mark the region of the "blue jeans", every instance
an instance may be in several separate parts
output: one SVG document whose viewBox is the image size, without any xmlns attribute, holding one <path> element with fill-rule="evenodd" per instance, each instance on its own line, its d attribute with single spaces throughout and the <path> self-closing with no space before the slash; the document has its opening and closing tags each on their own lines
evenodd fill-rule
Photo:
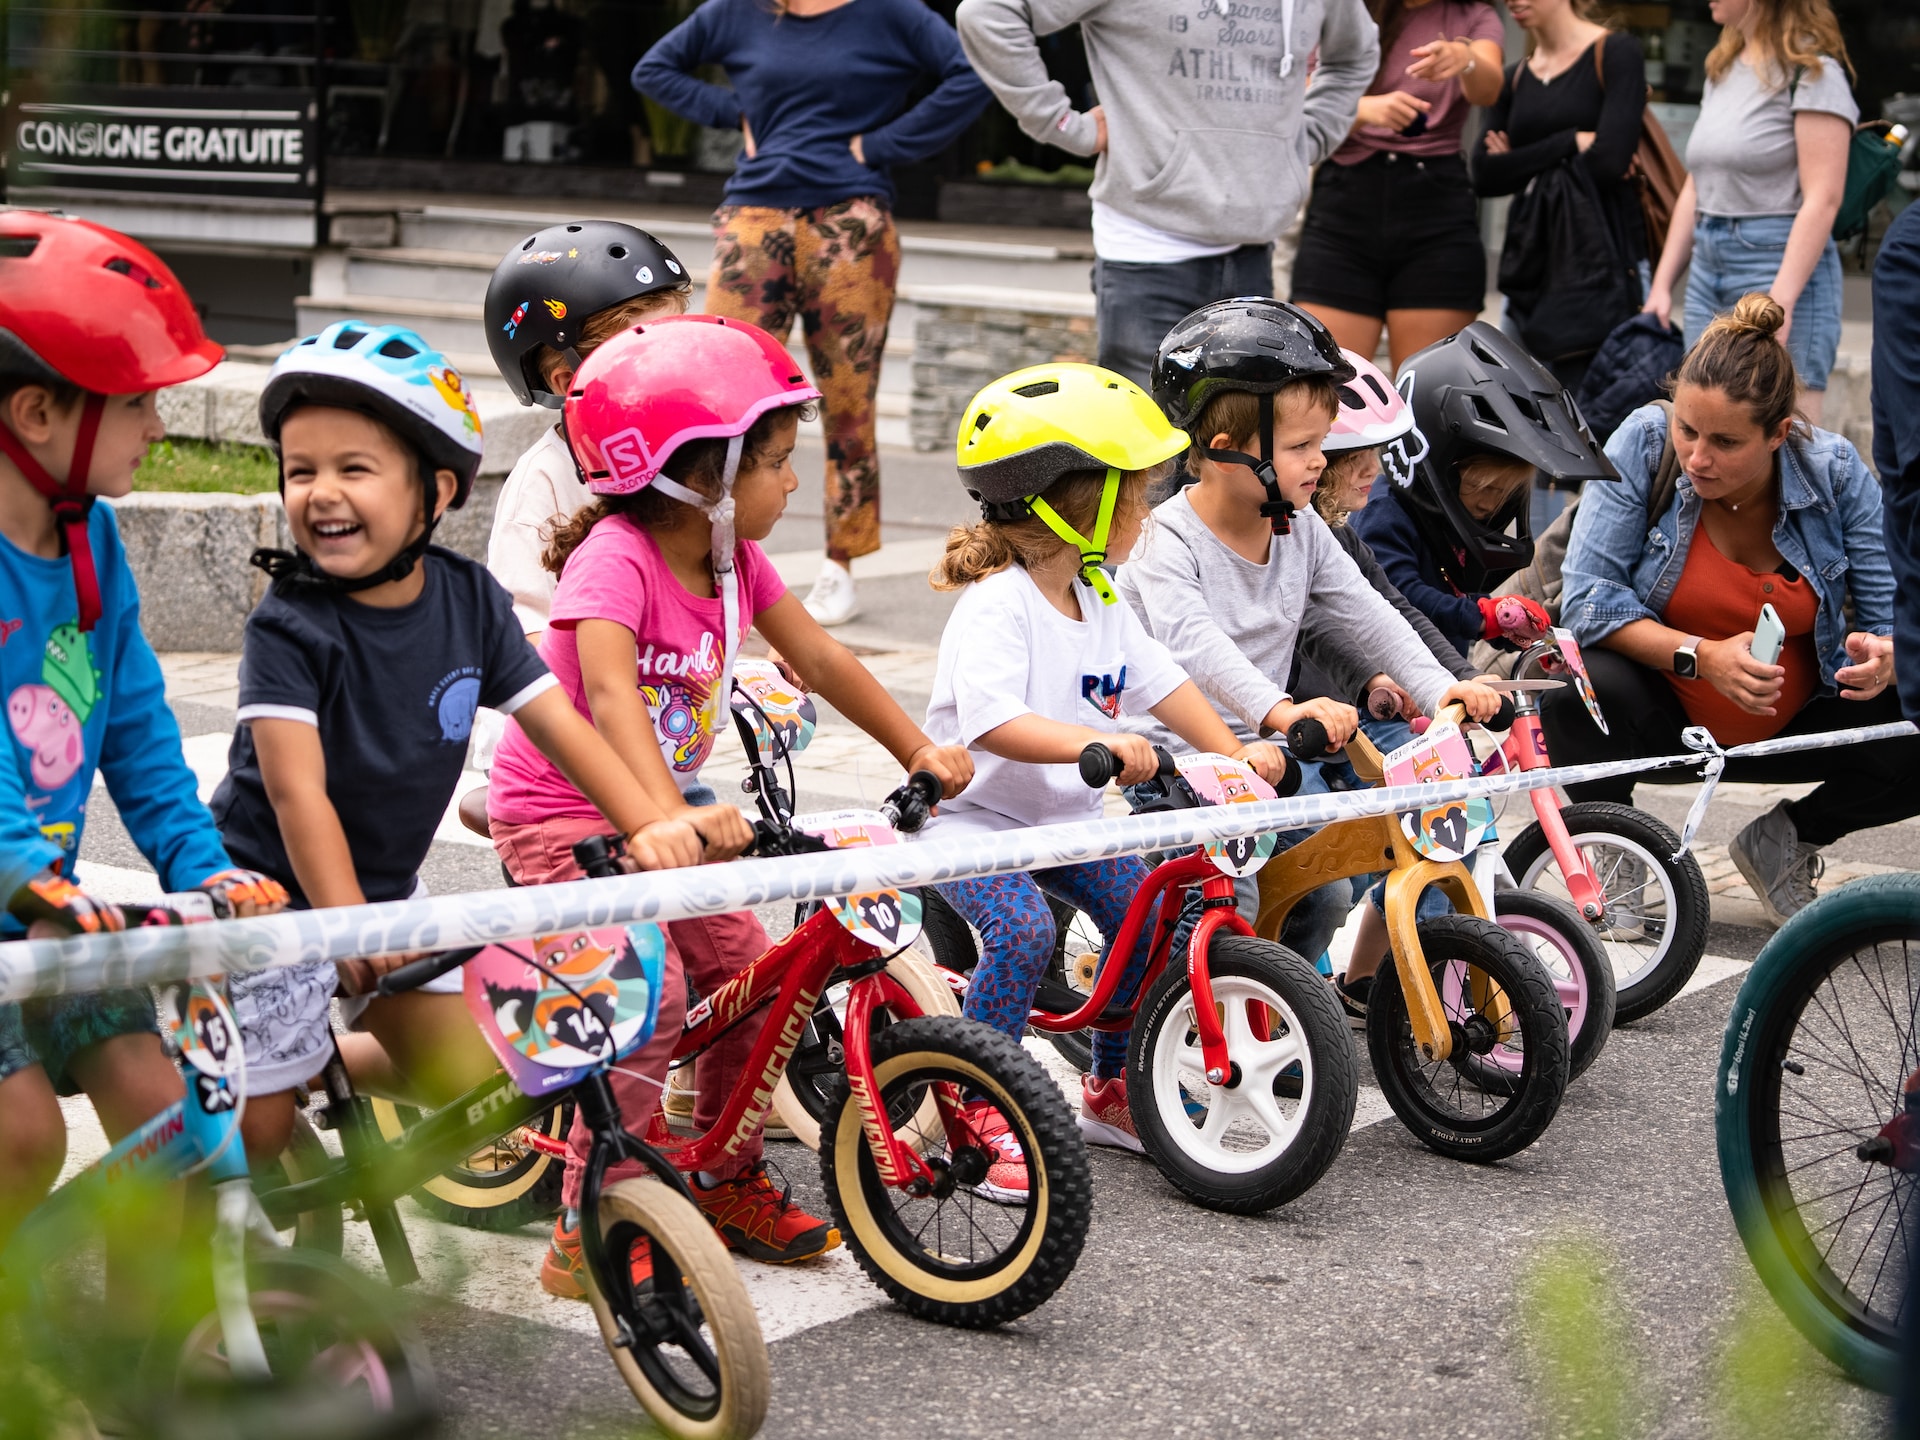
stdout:
<svg viewBox="0 0 1920 1440">
<path fill-rule="evenodd" d="M 1786 215 L 1734 218 L 1700 215 L 1695 224 L 1693 254 L 1685 296 L 1685 343 L 1690 350 L 1715 316 L 1729 312 L 1742 295 L 1769 290 L 1783 261 L 1794 216 Z M 1834 364 L 1841 332 L 1842 274 L 1836 245 L 1829 239 L 1795 305 L 1787 345 L 1803 385 L 1810 391 L 1825 391 Z"/>
<path fill-rule="evenodd" d="M 1269 296 L 1273 290 L 1272 245 L 1244 245 L 1223 255 L 1167 264 L 1150 264 L 1096 260 L 1091 281 L 1097 303 L 1098 363 L 1150 389 L 1152 365 L 1164 336 L 1186 315 L 1208 303 L 1243 295 Z"/>
</svg>

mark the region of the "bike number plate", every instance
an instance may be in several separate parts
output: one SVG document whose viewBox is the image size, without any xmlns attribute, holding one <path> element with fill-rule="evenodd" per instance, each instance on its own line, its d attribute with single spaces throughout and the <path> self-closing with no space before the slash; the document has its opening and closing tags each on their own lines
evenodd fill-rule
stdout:
<svg viewBox="0 0 1920 1440">
<path fill-rule="evenodd" d="M 734 675 L 736 691 L 731 700 L 732 708 L 747 718 L 754 731 L 761 761 L 769 763 L 807 748 L 816 728 L 817 714 L 811 698 L 791 685 L 770 661 L 743 658 L 736 661 Z"/>
<path fill-rule="evenodd" d="M 1569 677 L 1601 734 L 1611 734 L 1587 672 L 1579 644 L 1570 630 L 1563 627 L 1554 627 L 1552 635 Z"/>
<path fill-rule="evenodd" d="M 238 1043 L 238 1032 L 225 1001 L 223 981 L 218 978 L 193 982 L 178 982 L 159 987 L 159 1018 L 164 1030 L 171 1036 L 181 1055 L 199 1074 L 217 1079 L 234 1075 L 241 1067 L 244 1052 Z"/>
<path fill-rule="evenodd" d="M 1462 860 L 1489 836 L 1495 821 L 1491 800 L 1481 797 L 1401 813 L 1399 819 L 1403 832 L 1421 857 L 1441 862 Z M 1388 786 L 1435 783 L 1464 778 L 1473 774 L 1472 758 L 1463 733 L 1452 723 L 1437 723 L 1420 736 L 1384 756 L 1383 783 Z"/>
<path fill-rule="evenodd" d="M 885 888 L 859 892 L 825 902 L 838 923 L 861 942 L 890 953 L 910 945 L 922 931 L 922 903 L 918 894 Z M 794 817 L 793 826 L 825 841 L 832 850 L 851 849 L 898 844 L 900 838 L 882 813 L 869 810 L 847 810 Z"/>
<path fill-rule="evenodd" d="M 664 936 L 656 924 L 642 923 L 491 945 L 464 965 L 463 987 L 468 1006 L 486 1040 L 518 1088 L 535 1097 L 571 1086 L 588 1074 L 633 1052 L 651 1039 L 657 1021 L 665 955 Z"/>
<path fill-rule="evenodd" d="M 1204 752 L 1175 758 L 1181 778 L 1203 804 L 1212 806 L 1277 799 L 1273 789 L 1245 763 L 1217 754 Z M 1204 848 L 1209 859 L 1221 873 L 1238 878 L 1257 872 L 1277 850 L 1278 834 L 1267 833 L 1210 842 Z"/>
</svg>

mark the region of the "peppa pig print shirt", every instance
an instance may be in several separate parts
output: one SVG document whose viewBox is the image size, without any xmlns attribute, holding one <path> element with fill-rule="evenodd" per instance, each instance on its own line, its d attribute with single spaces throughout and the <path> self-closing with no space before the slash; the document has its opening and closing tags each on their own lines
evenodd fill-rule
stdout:
<svg viewBox="0 0 1920 1440">
<path fill-rule="evenodd" d="M 110 505 L 93 505 L 88 532 L 102 592 L 103 615 L 90 633 L 79 630 L 71 562 L 28 555 L 0 536 L 0 687 L 4 687 L 12 763 L 0 767 L 0 906 L 30 877 L 55 863 L 84 886 L 86 873 L 74 869 L 84 833 L 87 800 L 97 773 L 103 777 L 133 841 L 157 871 L 164 890 L 186 890 L 232 865 L 182 754 L 179 728 L 166 702 L 161 668 L 139 625 L 139 598 Z M 0 921 L 0 934 L 18 935 L 18 924 Z"/>
</svg>

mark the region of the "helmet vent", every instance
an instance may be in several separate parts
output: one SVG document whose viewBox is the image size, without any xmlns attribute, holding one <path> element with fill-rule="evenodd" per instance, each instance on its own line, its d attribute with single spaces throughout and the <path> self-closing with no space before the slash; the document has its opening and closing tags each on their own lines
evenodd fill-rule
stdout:
<svg viewBox="0 0 1920 1440">
<path fill-rule="evenodd" d="M 1350 385 L 1339 385 L 1338 390 L 1338 396 L 1341 407 L 1346 409 L 1359 410 L 1364 408 L 1364 401 L 1357 391 Z"/>
<path fill-rule="evenodd" d="M 1504 433 L 1508 428 L 1497 412 L 1485 397 L 1476 392 L 1469 395 L 1474 417 L 1480 424 Z"/>
<path fill-rule="evenodd" d="M 1504 369 L 1508 368 L 1504 360 L 1490 347 L 1476 338 L 1469 341 L 1469 346 L 1475 356 L 1488 365 L 1495 368 Z"/>
<path fill-rule="evenodd" d="M 1369 374 L 1360 377 L 1374 393 L 1379 402 L 1384 405 L 1389 403 L 1389 396 L 1380 383 L 1373 375 Z"/>
<path fill-rule="evenodd" d="M 1015 388 L 1013 393 L 1028 398 L 1035 398 L 1058 393 L 1061 387 L 1057 381 L 1045 380 L 1035 382 Z"/>
<path fill-rule="evenodd" d="M 105 262 L 104 268 L 142 283 L 148 288 L 156 290 L 162 288 L 161 282 L 143 267 L 131 260 L 124 257 L 115 257 Z"/>
<path fill-rule="evenodd" d="M 399 360 L 409 359 L 420 353 L 418 349 L 405 340 L 396 336 L 381 346 L 376 353 L 380 355 Z"/>
<path fill-rule="evenodd" d="M 521 247 L 523 251 L 532 249 L 538 234 L 528 237 Z"/>
<path fill-rule="evenodd" d="M 40 237 L 29 235 L 0 237 L 0 258 L 28 258 L 38 246 Z"/>
<path fill-rule="evenodd" d="M 618 244 L 609 246 L 608 253 L 611 258 L 618 260 L 625 259 L 629 253 L 626 246 Z"/>
<path fill-rule="evenodd" d="M 577 233 L 581 231 L 583 227 L 578 224 L 571 224 L 566 227 L 568 233 Z"/>
<path fill-rule="evenodd" d="M 363 329 L 353 328 L 344 328 L 337 334 L 333 343 L 333 348 L 344 350 L 351 349 L 358 345 L 366 336 L 367 332 Z"/>
</svg>

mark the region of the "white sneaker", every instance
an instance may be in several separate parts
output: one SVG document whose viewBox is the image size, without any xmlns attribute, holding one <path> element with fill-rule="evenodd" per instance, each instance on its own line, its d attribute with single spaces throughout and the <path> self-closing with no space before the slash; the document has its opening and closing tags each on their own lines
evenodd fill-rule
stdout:
<svg viewBox="0 0 1920 1440">
<path fill-rule="evenodd" d="M 848 568 L 830 559 L 823 559 L 820 571 L 809 594 L 803 603 L 806 610 L 821 626 L 832 627 L 850 621 L 858 612 L 854 582 Z"/>
</svg>

